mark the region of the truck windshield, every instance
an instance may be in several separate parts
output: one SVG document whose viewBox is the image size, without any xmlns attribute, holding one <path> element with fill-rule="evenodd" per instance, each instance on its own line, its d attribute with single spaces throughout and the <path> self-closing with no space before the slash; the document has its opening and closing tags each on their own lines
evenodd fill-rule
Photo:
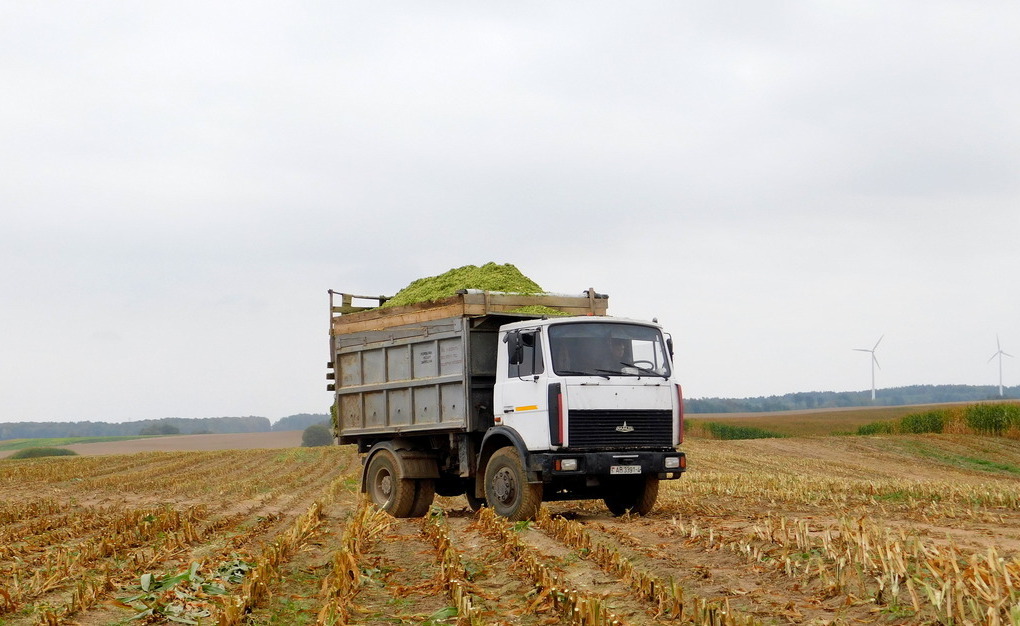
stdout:
<svg viewBox="0 0 1020 626">
<path fill-rule="evenodd" d="M 557 375 L 572 376 L 660 376 L 666 378 L 670 377 L 670 367 L 661 333 L 654 327 L 632 324 L 596 322 L 577 322 L 552 325 L 548 330 L 553 369 Z"/>
</svg>

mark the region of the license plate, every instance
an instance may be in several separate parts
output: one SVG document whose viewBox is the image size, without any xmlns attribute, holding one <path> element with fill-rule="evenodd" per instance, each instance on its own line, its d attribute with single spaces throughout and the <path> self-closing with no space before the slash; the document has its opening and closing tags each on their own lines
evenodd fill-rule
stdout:
<svg viewBox="0 0 1020 626">
<path fill-rule="evenodd" d="M 627 474 L 641 474 L 641 465 L 612 465 L 610 468 L 610 474 L 614 475 Z"/>
</svg>

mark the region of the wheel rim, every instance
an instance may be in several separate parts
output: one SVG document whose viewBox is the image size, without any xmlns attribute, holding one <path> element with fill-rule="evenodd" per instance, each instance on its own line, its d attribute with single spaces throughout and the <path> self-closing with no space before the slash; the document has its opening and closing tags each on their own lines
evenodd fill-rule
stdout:
<svg viewBox="0 0 1020 626">
<path fill-rule="evenodd" d="M 493 477 L 493 490 L 497 500 L 504 505 L 513 502 L 517 493 L 517 487 L 515 477 L 512 471 L 505 467 L 498 470 Z"/>
<path fill-rule="evenodd" d="M 393 489 L 393 479 L 391 474 L 384 469 L 377 472 L 374 484 L 374 492 L 376 496 L 376 501 L 381 504 L 387 503 L 392 495 Z"/>
</svg>

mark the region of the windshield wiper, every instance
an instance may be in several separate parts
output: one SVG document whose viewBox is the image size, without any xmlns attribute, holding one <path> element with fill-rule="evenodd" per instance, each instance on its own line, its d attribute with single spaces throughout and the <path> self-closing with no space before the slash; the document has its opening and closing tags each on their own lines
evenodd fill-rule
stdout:
<svg viewBox="0 0 1020 626">
<path fill-rule="evenodd" d="M 622 365 L 635 368 L 649 375 L 654 376 L 660 376 L 667 380 L 668 380 L 668 376 L 664 373 L 661 373 L 655 370 L 640 366 L 633 363 L 621 362 Z"/>
<path fill-rule="evenodd" d="M 631 373 L 625 372 L 621 370 L 614 370 L 599 368 L 596 369 L 597 372 L 603 372 L 614 375 L 619 376 L 640 376 L 636 373 Z"/>
<path fill-rule="evenodd" d="M 599 371 L 609 371 L 607 370 L 596 370 L 596 372 L 578 371 L 576 370 L 557 370 L 556 373 L 559 374 L 563 374 L 581 376 L 589 376 L 596 375 L 604 378 L 608 380 L 610 378 L 606 374 L 596 373 Z"/>
</svg>

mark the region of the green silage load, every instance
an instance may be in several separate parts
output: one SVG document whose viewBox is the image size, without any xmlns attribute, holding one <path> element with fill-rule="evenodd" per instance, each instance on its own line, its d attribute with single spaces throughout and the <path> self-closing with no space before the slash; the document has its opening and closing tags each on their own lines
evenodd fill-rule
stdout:
<svg viewBox="0 0 1020 626">
<path fill-rule="evenodd" d="M 399 291 L 395 296 L 384 303 L 383 307 L 399 306 L 436 300 L 456 295 L 460 289 L 475 289 L 500 292 L 532 294 L 543 293 L 542 288 L 523 274 L 512 264 L 499 264 L 491 262 L 481 266 L 468 265 L 450 270 L 440 275 L 418 279 Z"/>
</svg>

